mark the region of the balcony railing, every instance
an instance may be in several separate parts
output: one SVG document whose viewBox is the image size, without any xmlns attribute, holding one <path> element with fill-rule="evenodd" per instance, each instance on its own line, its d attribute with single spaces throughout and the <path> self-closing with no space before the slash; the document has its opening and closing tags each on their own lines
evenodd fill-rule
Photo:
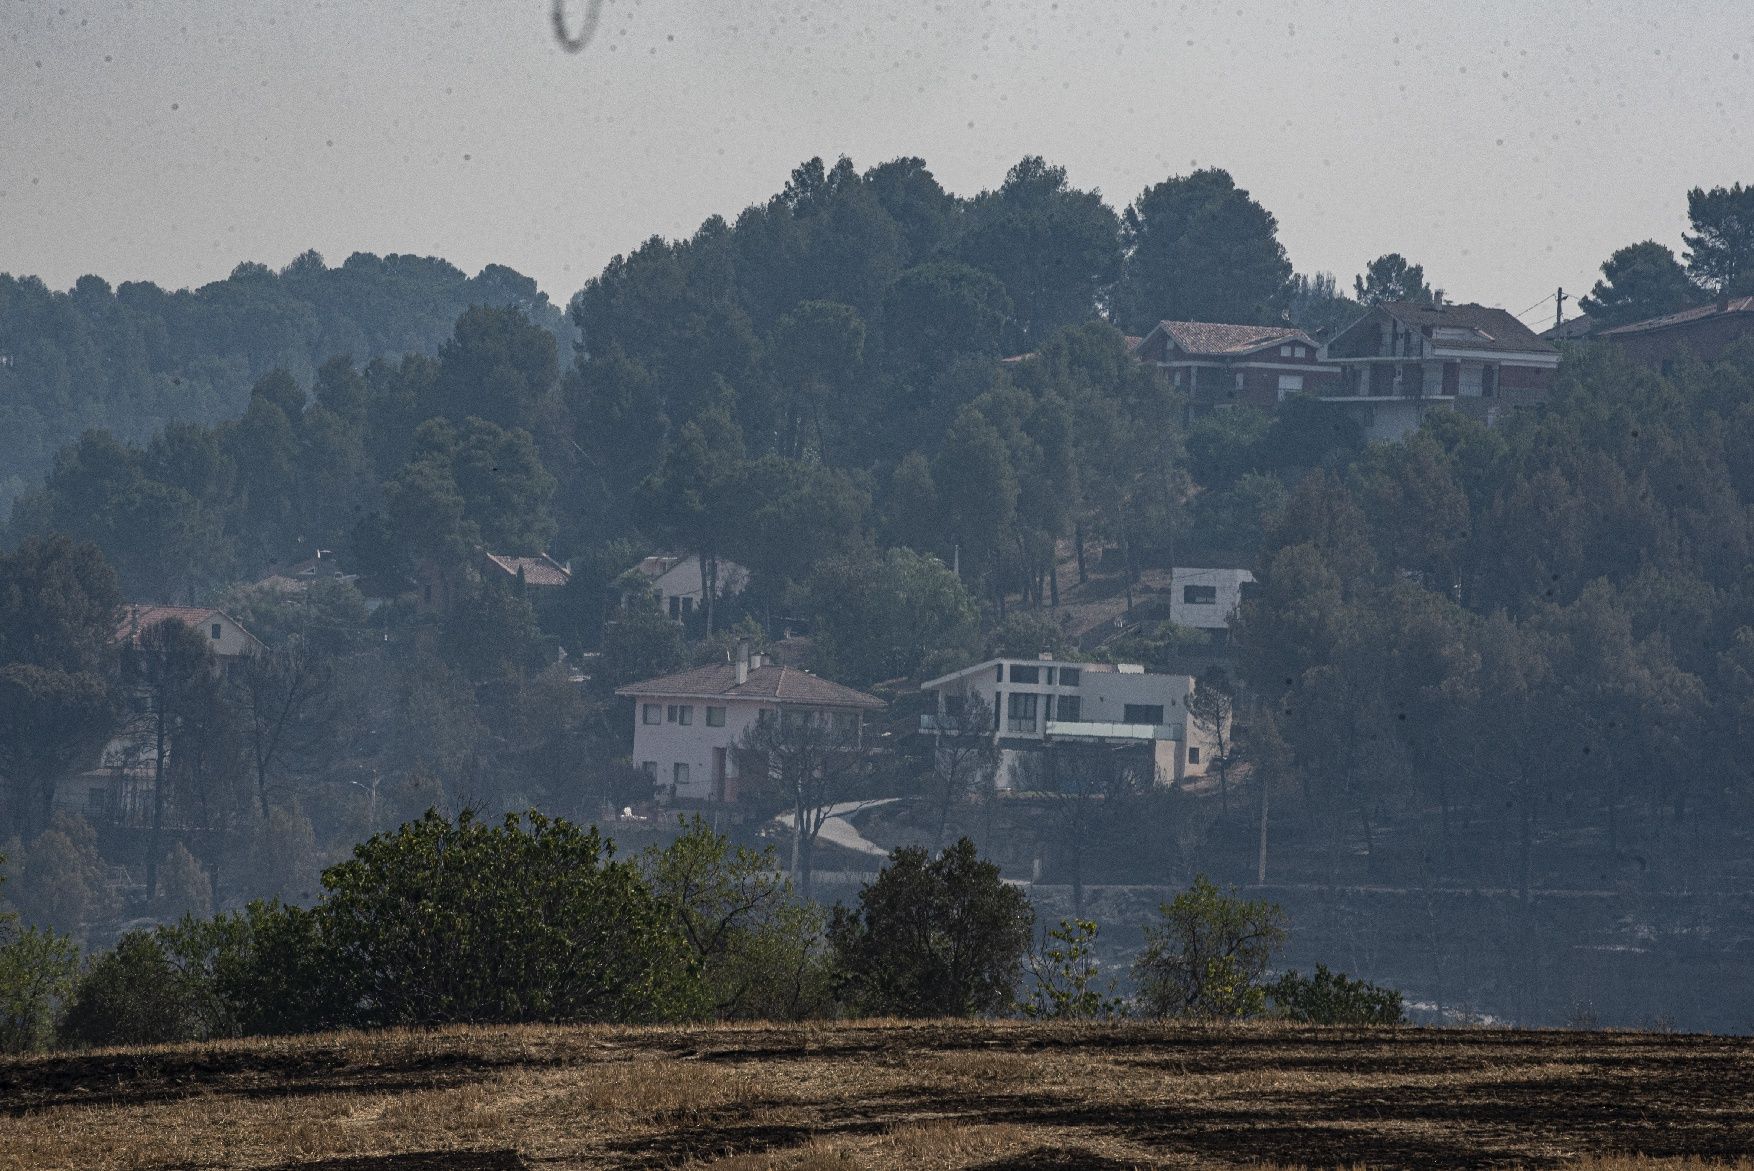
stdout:
<svg viewBox="0 0 1754 1171">
<path fill-rule="evenodd" d="M 1048 721 L 1044 730 L 1049 737 L 1096 739 L 1143 740 L 1165 740 L 1182 741 L 1185 737 L 1184 724 L 1140 724 L 1070 721 Z"/>
<path fill-rule="evenodd" d="M 937 734 L 958 735 L 991 730 L 991 720 L 983 726 L 972 725 L 965 716 L 942 714 L 924 714 L 919 717 L 918 732 L 925 734 Z"/>
</svg>

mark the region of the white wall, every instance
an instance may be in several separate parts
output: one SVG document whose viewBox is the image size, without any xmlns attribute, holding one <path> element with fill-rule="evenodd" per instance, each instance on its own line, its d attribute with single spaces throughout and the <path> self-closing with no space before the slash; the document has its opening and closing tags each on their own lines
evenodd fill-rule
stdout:
<svg viewBox="0 0 1754 1171">
<path fill-rule="evenodd" d="M 727 800 L 735 798 L 735 776 L 734 747 L 765 706 L 752 701 L 731 699 L 711 700 L 637 697 L 634 710 L 635 732 L 632 760 L 636 767 L 654 763 L 661 794 L 672 785 L 675 764 L 687 764 L 690 778 L 672 794 L 679 799 L 714 800 L 714 749 L 726 749 Z M 726 708 L 725 726 L 713 728 L 707 724 L 707 706 Z M 691 707 L 691 722 L 686 725 L 670 720 L 670 707 Z M 645 723 L 645 708 L 656 704 L 659 724 Z"/>
<path fill-rule="evenodd" d="M 1163 725 L 1182 725 L 1182 739 L 1160 741 L 1159 764 L 1166 779 L 1203 774 L 1211 751 L 1206 737 L 1190 725 L 1185 704 L 1195 685 L 1192 676 L 1148 674 L 1138 670 L 1122 670 L 1111 664 L 1069 663 L 1055 660 L 1005 659 L 1005 680 L 998 680 L 993 662 L 935 688 L 940 713 L 946 711 L 946 700 L 953 695 L 976 695 L 998 714 L 996 736 L 1005 742 L 1043 741 L 1046 699 L 1053 696 L 1057 710 L 1063 696 L 1079 696 L 1079 723 L 1127 723 L 1125 708 L 1129 704 L 1163 707 Z M 1019 693 L 1038 695 L 1034 731 L 1014 730 L 1009 722 L 1007 696 Z M 1000 788 L 1012 788 L 1017 749 L 1005 749 L 998 782 Z M 1038 668 L 1040 681 L 1035 684 L 1012 682 L 1013 667 Z M 1199 763 L 1187 764 L 1185 746 L 1190 743 L 1201 748 Z M 1065 668 L 1079 671 L 1079 684 L 1069 687 L 1063 682 Z M 1054 669 L 1054 684 L 1045 683 L 1047 669 Z"/>
<path fill-rule="evenodd" d="M 1249 570 L 1233 568 L 1174 568 L 1171 573 L 1172 594 L 1169 619 L 1177 625 L 1203 629 L 1227 629 L 1241 601 L 1243 583 L 1255 581 Z M 1188 586 L 1213 588 L 1216 600 L 1209 604 L 1190 603 L 1185 601 Z"/>
<path fill-rule="evenodd" d="M 703 596 L 699 555 L 690 554 L 655 579 L 653 585 L 659 594 L 661 609 L 668 614 L 670 597 L 692 598 L 693 608 L 700 608 Z M 718 564 L 718 580 L 719 596 L 724 597 L 740 593 L 748 584 L 748 571 L 738 564 L 721 558 Z"/>
</svg>

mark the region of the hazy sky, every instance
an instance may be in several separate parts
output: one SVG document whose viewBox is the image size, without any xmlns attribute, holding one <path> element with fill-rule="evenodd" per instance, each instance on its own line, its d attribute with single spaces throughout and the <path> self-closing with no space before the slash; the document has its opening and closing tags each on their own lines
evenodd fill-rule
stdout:
<svg viewBox="0 0 1754 1171">
<path fill-rule="evenodd" d="M 1754 180 L 1754 0 L 1435 0 L 1182 3 L 1160 0 L 608 0 L 597 42 L 575 56 L 554 44 L 546 0 L 0 0 L 0 271 L 37 274 L 62 289 L 86 272 L 178 286 L 219 278 L 245 258 L 279 266 L 311 246 L 336 265 L 354 250 L 440 254 L 470 272 L 497 261 L 534 276 L 557 301 L 649 234 L 677 235 L 774 193 L 801 159 L 847 153 L 861 166 L 915 154 L 960 194 L 996 185 L 1019 156 L 1039 152 L 1121 207 L 1147 185 L 1200 164 L 1224 166 L 1275 214 L 1296 268 L 1350 276 L 1382 251 L 1405 252 L 1455 298 L 1524 309 L 1559 285 L 1582 293 L 1614 247 L 1651 237 L 1679 248 L 1687 187 Z"/>
</svg>

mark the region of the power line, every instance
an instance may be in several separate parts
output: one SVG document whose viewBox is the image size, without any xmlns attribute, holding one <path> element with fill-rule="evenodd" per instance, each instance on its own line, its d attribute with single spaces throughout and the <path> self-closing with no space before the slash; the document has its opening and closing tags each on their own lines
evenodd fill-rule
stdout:
<svg viewBox="0 0 1754 1171">
<path fill-rule="evenodd" d="M 1553 300 L 1553 295 L 1547 295 L 1524 310 L 1514 315 L 1520 320 L 1533 311 L 1544 307 Z"/>
</svg>

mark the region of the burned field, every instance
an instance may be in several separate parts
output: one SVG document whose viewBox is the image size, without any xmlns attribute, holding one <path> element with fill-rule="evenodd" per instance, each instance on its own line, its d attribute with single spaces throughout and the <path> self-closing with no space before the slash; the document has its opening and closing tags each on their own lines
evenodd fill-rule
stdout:
<svg viewBox="0 0 1754 1171">
<path fill-rule="evenodd" d="M 1647 1166 L 1688 1156 L 1731 1161 L 1754 1149 L 1754 1044 L 1741 1039 L 1647 1034 L 934 1022 L 642 1029 L 545 1027 L 350 1034 L 98 1052 L 0 1061 L 0 1168 L 301 1168 L 313 1171 L 509 1171 L 514 1168 L 701 1167 L 756 1169 L 1183 1167 L 1262 1164 L 1286 1166 Z"/>
</svg>

